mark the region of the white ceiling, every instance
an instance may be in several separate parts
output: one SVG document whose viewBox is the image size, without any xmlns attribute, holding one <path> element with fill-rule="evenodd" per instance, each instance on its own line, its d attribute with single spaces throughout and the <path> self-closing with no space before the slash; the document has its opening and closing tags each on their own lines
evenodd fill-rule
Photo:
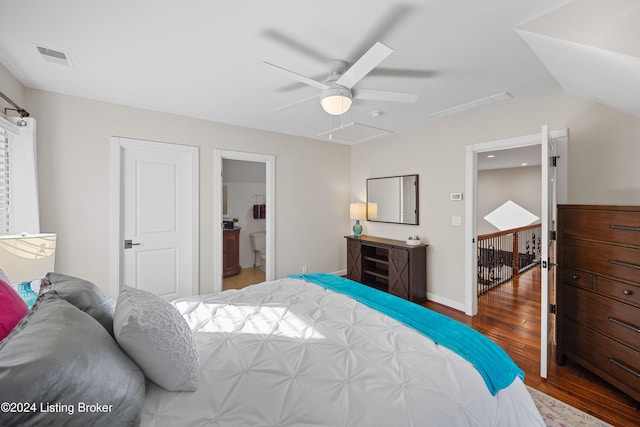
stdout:
<svg viewBox="0 0 640 427">
<path fill-rule="evenodd" d="M 261 0 L 212 1 L 208 0 L 119 0 L 103 1 L 71 0 L 0 1 L 0 62 L 26 87 L 247 127 L 318 139 L 349 143 L 417 128 L 442 120 L 432 113 L 507 92 L 513 97 L 495 105 L 505 105 L 564 90 L 640 116 L 640 3 L 636 0 L 480 0 L 337 1 Z M 265 60 L 314 79 L 323 80 L 327 61 L 340 58 L 351 64 L 378 40 L 395 50 L 381 65 L 355 87 L 420 94 L 414 105 L 358 100 L 345 116 L 329 118 L 315 98 L 276 112 L 270 110 L 319 93 L 317 89 L 297 83 L 263 66 Z M 69 66 L 43 60 L 35 45 L 67 53 L 73 65 Z"/>
</svg>

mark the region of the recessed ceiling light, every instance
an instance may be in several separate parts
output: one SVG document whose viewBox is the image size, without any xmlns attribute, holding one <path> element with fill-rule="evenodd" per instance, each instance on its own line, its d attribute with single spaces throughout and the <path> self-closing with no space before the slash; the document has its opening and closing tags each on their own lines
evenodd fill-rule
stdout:
<svg viewBox="0 0 640 427">
<path fill-rule="evenodd" d="M 527 162 L 523 162 L 522 164 L 521 162 L 521 166 L 526 166 L 529 164 Z"/>
<path fill-rule="evenodd" d="M 493 154 L 490 154 L 486 156 L 489 158 L 493 158 L 497 157 Z"/>
</svg>

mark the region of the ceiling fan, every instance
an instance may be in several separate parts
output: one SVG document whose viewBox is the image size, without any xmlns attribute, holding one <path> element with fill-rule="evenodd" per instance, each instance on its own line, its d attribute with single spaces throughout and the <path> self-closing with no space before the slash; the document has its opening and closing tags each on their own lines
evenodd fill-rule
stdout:
<svg viewBox="0 0 640 427">
<path fill-rule="evenodd" d="M 386 101 L 392 102 L 411 103 L 415 102 L 418 98 L 417 94 L 370 89 L 354 88 L 360 81 L 392 53 L 393 49 L 380 42 L 376 42 L 373 46 L 356 61 L 351 67 L 347 67 L 347 63 L 342 60 L 333 60 L 328 63 L 328 77 L 322 82 L 313 79 L 268 62 L 263 62 L 267 67 L 288 77 L 321 90 L 319 94 L 299 100 L 271 111 L 278 111 L 319 96 L 321 105 L 324 111 L 331 115 L 341 115 L 347 112 L 350 108 L 354 99 Z"/>
</svg>

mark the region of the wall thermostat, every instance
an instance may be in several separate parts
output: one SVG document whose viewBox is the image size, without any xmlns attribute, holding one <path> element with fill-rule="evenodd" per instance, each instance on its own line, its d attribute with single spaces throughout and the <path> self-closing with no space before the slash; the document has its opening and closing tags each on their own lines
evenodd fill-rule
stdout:
<svg viewBox="0 0 640 427">
<path fill-rule="evenodd" d="M 464 198 L 463 197 L 462 193 L 451 193 L 450 196 L 451 200 L 454 201 L 460 201 Z"/>
</svg>

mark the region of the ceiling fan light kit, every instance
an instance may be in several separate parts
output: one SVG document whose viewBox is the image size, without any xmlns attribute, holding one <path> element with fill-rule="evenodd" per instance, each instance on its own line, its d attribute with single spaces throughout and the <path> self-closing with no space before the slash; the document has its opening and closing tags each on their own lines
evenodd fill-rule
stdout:
<svg viewBox="0 0 640 427">
<path fill-rule="evenodd" d="M 352 95 L 350 90 L 336 85 L 323 90 L 321 96 L 321 105 L 324 111 L 329 114 L 335 116 L 344 114 L 348 111 L 352 104 Z"/>
<path fill-rule="evenodd" d="M 330 115 L 336 116 L 344 114 L 350 109 L 353 99 L 386 101 L 391 102 L 412 103 L 418 98 L 418 94 L 410 94 L 390 91 L 353 88 L 357 84 L 392 53 L 394 50 L 380 42 L 376 42 L 372 47 L 349 67 L 344 60 L 332 60 L 327 64 L 328 76 L 324 82 L 318 81 L 282 67 L 265 61 L 262 63 L 275 71 L 292 79 L 321 90 L 320 101 L 323 110 Z M 314 97 L 309 97 L 302 100 L 291 103 L 273 110 L 278 111 Z"/>
</svg>

